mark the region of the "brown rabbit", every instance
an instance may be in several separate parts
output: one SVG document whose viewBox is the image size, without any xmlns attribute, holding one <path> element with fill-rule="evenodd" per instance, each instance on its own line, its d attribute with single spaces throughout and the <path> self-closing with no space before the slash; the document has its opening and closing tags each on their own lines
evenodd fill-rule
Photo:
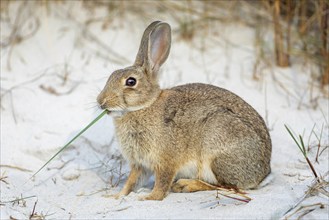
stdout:
<svg viewBox="0 0 329 220">
<path fill-rule="evenodd" d="M 114 118 L 116 132 L 124 157 L 129 161 L 131 168 L 130 174 L 122 190 L 116 197 L 127 195 L 133 190 L 141 174 L 146 171 L 152 171 L 155 175 L 155 184 L 151 193 L 142 199 L 161 200 L 167 195 L 171 187 L 174 192 L 190 192 L 215 189 L 215 185 L 235 187 L 243 189 L 255 188 L 270 172 L 271 140 L 266 126 L 260 115 L 247 103 L 238 96 L 224 89 L 215 86 L 199 83 L 182 85 L 168 89 L 160 89 L 158 82 L 158 70 L 167 58 L 170 50 L 171 40 L 171 27 L 166 23 L 155 21 L 148 26 L 143 35 L 138 53 L 134 64 L 126 68 L 114 71 L 109 78 L 104 88 L 97 98 L 99 104 L 102 109 L 107 109 Z M 175 178 L 180 180 L 173 184 Z"/>
</svg>

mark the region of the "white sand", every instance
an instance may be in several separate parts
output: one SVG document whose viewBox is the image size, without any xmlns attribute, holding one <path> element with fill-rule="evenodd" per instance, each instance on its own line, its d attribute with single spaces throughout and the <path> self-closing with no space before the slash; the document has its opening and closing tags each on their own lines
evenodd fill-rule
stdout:
<svg viewBox="0 0 329 220">
<path fill-rule="evenodd" d="M 38 8 L 37 16 L 40 21 L 40 28 L 34 36 L 15 46 L 3 48 L 1 54 L 1 176 L 5 178 L 0 182 L 1 190 L 1 219 L 15 218 L 24 219 L 29 217 L 35 204 L 35 215 L 46 216 L 46 219 L 108 219 L 151 218 L 178 219 L 278 219 L 283 217 L 305 194 L 314 181 L 314 177 L 301 153 L 285 129 L 283 124 L 288 124 L 297 134 L 304 134 L 304 140 L 312 146 L 308 154 L 318 174 L 323 176 L 328 182 L 329 149 L 324 150 L 316 164 L 317 140 L 314 134 L 309 137 L 314 124 L 314 131 L 319 137 L 322 125 L 324 125 L 321 143 L 321 151 L 328 145 L 328 101 L 316 87 L 310 88 L 312 66 L 296 63 L 290 68 L 282 69 L 263 65 L 263 73 L 258 81 L 252 79 L 253 66 L 257 57 L 253 44 L 254 38 L 253 30 L 243 25 L 222 25 L 218 22 L 212 31 L 219 33 L 216 37 L 197 32 L 192 42 L 179 40 L 177 33 L 177 25 L 171 18 L 164 15 L 151 17 L 142 21 L 128 15 L 114 19 L 108 29 L 102 30 L 100 22 L 92 23 L 85 32 L 82 25 L 90 17 L 100 17 L 103 12 L 100 8 L 95 15 L 82 12 L 81 6 L 77 2 L 71 10 L 71 18 L 67 20 L 67 6 L 59 4 L 47 15 L 45 8 Z M 189 193 L 171 193 L 162 201 L 138 201 L 138 197 L 149 192 L 153 183 L 152 179 L 144 186 L 123 199 L 117 200 L 105 197 L 120 190 L 128 171 L 127 164 L 123 161 L 121 173 L 125 174 L 118 187 L 111 187 L 110 180 L 113 175 L 112 185 L 116 185 L 121 159 L 119 147 L 114 138 L 114 131 L 111 118 L 107 116 L 89 130 L 34 178 L 29 180 L 32 174 L 37 170 L 64 144 L 101 112 L 95 106 L 95 98 L 113 70 L 132 64 L 135 57 L 144 28 L 152 21 L 158 19 L 167 20 L 173 27 L 173 42 L 170 56 L 162 69 L 161 86 L 166 88 L 176 85 L 194 82 L 210 83 L 230 90 L 239 95 L 254 107 L 267 120 L 273 144 L 272 165 L 272 172 L 266 185 L 256 190 L 247 191 L 252 201 L 246 204 L 222 197 L 216 199 L 216 191 Z M 297 218 L 308 210 L 315 209 L 303 217 L 307 219 L 328 219 L 328 197 L 320 193 L 302 201 L 297 208 L 303 205 L 324 204 L 323 209 L 316 205 L 293 214 L 294 210 L 290 211 L 291 218 Z M 12 29 L 1 22 L 1 43 Z M 33 19 L 29 19 L 20 33 L 28 33 Z M 267 46 L 271 47 L 273 41 L 269 30 Z M 8 202 L 18 198 L 30 197 L 18 203 Z M 10 17 L 14 19 L 17 8 L 14 4 Z M 29 169 L 33 172 L 23 171 L 17 168 Z M 62 80 L 67 73 L 67 81 Z M 7 67 L 10 61 L 11 70 Z"/>
</svg>

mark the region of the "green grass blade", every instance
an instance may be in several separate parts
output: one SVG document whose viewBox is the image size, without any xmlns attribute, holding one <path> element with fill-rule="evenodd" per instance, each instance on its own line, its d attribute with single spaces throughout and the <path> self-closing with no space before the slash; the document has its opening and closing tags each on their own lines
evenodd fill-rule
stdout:
<svg viewBox="0 0 329 220">
<path fill-rule="evenodd" d="M 312 131 L 319 143 L 321 143 L 322 135 L 323 133 L 324 123 L 323 123 L 321 128 L 320 137 L 316 134 L 314 130 Z"/>
<path fill-rule="evenodd" d="M 288 125 L 284 125 L 290 135 L 293 139 L 300 150 L 303 154 L 305 157 L 305 154 L 302 148 L 298 142 L 295 137 L 287 126 Z"/>
<path fill-rule="evenodd" d="M 30 179 L 34 177 L 37 174 L 48 164 L 60 153 L 66 148 L 74 141 L 83 133 L 88 129 L 94 124 L 108 112 L 109 111 L 105 110 L 91 122 L 83 129 L 73 138 L 65 145 L 54 155 L 36 172 L 32 175 Z"/>
<path fill-rule="evenodd" d="M 316 124 L 315 122 L 310 133 L 307 144 L 308 148 L 310 146 L 310 142 L 313 132 L 314 134 L 314 130 L 316 125 Z"/>
<path fill-rule="evenodd" d="M 303 151 L 302 151 L 305 157 L 306 157 L 307 151 L 306 151 L 303 139 L 301 135 L 299 135 L 300 142 L 302 147 Z"/>
</svg>

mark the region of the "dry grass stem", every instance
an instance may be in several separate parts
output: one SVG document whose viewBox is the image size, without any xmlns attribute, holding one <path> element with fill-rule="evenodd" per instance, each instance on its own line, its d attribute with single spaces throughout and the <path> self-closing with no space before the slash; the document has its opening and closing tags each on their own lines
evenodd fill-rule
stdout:
<svg viewBox="0 0 329 220">
<path fill-rule="evenodd" d="M 82 194 L 76 196 L 91 196 L 102 192 L 106 192 L 110 189 L 108 188 L 104 188 L 97 190 L 93 192 L 86 194 Z"/>
<path fill-rule="evenodd" d="M 323 209 L 328 205 L 321 203 L 316 203 L 311 205 L 301 206 L 292 213 L 284 218 L 284 219 L 288 220 L 289 219 L 295 215 L 300 214 L 297 218 L 298 219 L 300 219 L 311 212 L 317 209 L 318 208 Z M 294 219 L 296 219 L 295 216 Z"/>
<path fill-rule="evenodd" d="M 275 0 L 274 3 L 273 12 L 274 28 L 275 46 L 276 64 L 281 67 L 285 67 L 289 66 L 289 56 L 285 47 L 282 27 L 281 22 L 281 11 L 282 5 L 281 7 L 282 2 L 279 0 Z"/>
<path fill-rule="evenodd" d="M 11 57 L 15 46 L 30 38 L 34 36 L 38 30 L 40 26 L 40 23 L 38 18 L 34 17 L 31 13 L 27 14 L 25 13 L 27 12 L 31 9 L 31 5 L 30 7 L 28 7 L 28 3 L 27 1 L 23 1 L 20 5 L 17 11 L 16 16 L 12 25 L 12 29 L 10 35 L 2 42 L 1 43 L 1 47 L 3 48 L 10 47 L 8 52 L 7 61 L 7 68 L 10 72 L 11 68 Z M 31 19 L 33 25 L 29 24 L 29 29 L 30 29 L 28 33 L 23 33 L 24 27 Z"/>
<path fill-rule="evenodd" d="M 31 170 L 17 166 L 10 165 L 0 164 L 0 168 L 7 168 L 14 169 L 25 172 L 33 172 Z"/>
<path fill-rule="evenodd" d="M 289 218 L 299 211 L 304 209 L 305 206 L 301 206 L 296 210 L 293 212 L 291 211 L 293 210 L 297 207 L 307 198 L 321 194 L 328 197 L 329 199 L 329 193 L 327 189 L 328 189 L 329 185 L 329 181 L 323 179 L 329 175 L 329 172 L 327 172 L 324 176 L 319 178 L 319 181 L 313 181 L 313 183 L 312 184 L 302 197 L 300 198 L 298 202 L 289 209 L 287 210 L 283 216 L 285 216 L 285 220 Z M 291 212 L 292 212 L 292 214 L 286 215 Z M 329 205 L 324 205 L 327 206 Z"/>
<path fill-rule="evenodd" d="M 313 130 L 313 132 L 315 136 L 318 141 L 317 147 L 317 151 L 315 159 L 315 160 L 318 164 L 319 162 L 318 160 L 320 155 L 319 152 L 320 154 L 321 142 L 322 136 L 323 134 L 324 124 L 322 124 L 320 135 L 319 138 Z"/>
<path fill-rule="evenodd" d="M 51 170 L 55 169 L 59 170 L 63 169 L 66 165 L 75 160 L 73 159 L 75 158 L 71 159 L 66 161 L 60 160 L 64 163 L 57 167 L 47 167 L 47 170 Z"/>
<path fill-rule="evenodd" d="M 33 209 L 29 217 L 29 220 L 36 219 L 34 220 L 41 219 L 45 219 L 44 216 L 42 216 L 36 213 L 35 210 L 37 204 L 37 200 L 34 204 Z"/>
<path fill-rule="evenodd" d="M 13 200 L 5 201 L 0 201 L 0 205 L 1 204 L 11 203 L 13 205 L 11 206 L 18 205 L 23 205 L 21 206 L 26 207 L 26 201 L 24 200 L 31 198 L 35 198 L 36 196 L 21 197 L 23 196 L 21 195 L 22 196 Z"/>
<path fill-rule="evenodd" d="M 9 177 L 6 175 L 6 171 L 5 171 L 3 172 L 2 173 L 0 177 L 0 182 L 2 182 L 8 185 L 9 184 L 6 179 Z"/>
<path fill-rule="evenodd" d="M 305 193 L 308 195 L 314 195 L 312 196 L 319 194 L 319 193 L 325 195 L 323 196 L 327 196 L 329 200 L 329 193 L 327 189 L 329 186 L 329 181 L 327 181 L 322 177 L 320 177 L 320 181 L 319 182 L 315 182 L 310 186 L 308 191 Z M 327 173 L 325 176 L 326 176 L 329 174 Z"/>
<path fill-rule="evenodd" d="M 111 174 L 110 178 L 109 183 L 112 188 L 114 188 L 118 186 L 122 180 L 122 179 L 126 174 L 127 173 L 122 173 L 122 168 L 123 164 L 121 160 L 120 162 L 119 169 L 113 169 L 109 171 Z M 116 181 L 114 181 L 114 177 L 117 176 Z"/>
<path fill-rule="evenodd" d="M 114 212 L 118 212 L 126 210 L 132 207 L 133 206 L 128 206 L 126 207 L 114 210 L 112 211 Z"/>
<path fill-rule="evenodd" d="M 218 194 L 228 198 L 239 201 L 247 203 L 252 200 L 250 197 L 246 196 L 246 193 L 236 188 L 229 188 L 218 186 L 216 186 L 217 194 L 216 198 L 219 198 Z M 214 186 L 206 182 L 199 180 L 201 182 L 206 185 L 207 185 L 211 188 L 215 187 Z"/>
</svg>

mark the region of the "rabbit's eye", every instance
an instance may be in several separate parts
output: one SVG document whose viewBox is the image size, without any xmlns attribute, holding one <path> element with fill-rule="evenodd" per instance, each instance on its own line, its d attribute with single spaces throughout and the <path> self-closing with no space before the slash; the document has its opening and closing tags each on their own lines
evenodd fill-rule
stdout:
<svg viewBox="0 0 329 220">
<path fill-rule="evenodd" d="M 135 85 L 136 85 L 136 79 L 132 77 L 130 77 L 126 80 L 126 84 L 125 82 L 126 86 L 127 86 L 131 87 Z"/>
</svg>

